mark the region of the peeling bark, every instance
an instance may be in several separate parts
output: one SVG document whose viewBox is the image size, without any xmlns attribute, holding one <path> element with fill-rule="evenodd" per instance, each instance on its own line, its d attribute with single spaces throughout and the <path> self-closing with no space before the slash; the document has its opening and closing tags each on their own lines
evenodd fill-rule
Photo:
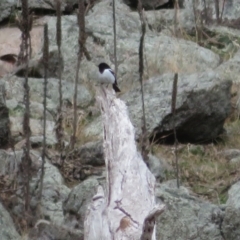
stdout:
<svg viewBox="0 0 240 240">
<path fill-rule="evenodd" d="M 107 174 L 107 182 L 106 193 L 101 185 L 98 188 L 97 193 L 92 199 L 87 211 L 84 226 L 84 240 L 116 239 L 127 239 L 146 240 L 155 239 L 155 217 L 163 212 L 165 208 L 164 204 L 157 205 L 155 201 L 155 178 L 149 170 L 144 162 L 142 157 L 137 150 L 135 142 L 135 133 L 134 128 L 129 118 L 127 108 L 124 102 L 116 97 L 112 90 L 105 90 L 102 88 L 99 92 L 98 101 L 101 107 L 104 130 L 104 149 Z"/>
</svg>

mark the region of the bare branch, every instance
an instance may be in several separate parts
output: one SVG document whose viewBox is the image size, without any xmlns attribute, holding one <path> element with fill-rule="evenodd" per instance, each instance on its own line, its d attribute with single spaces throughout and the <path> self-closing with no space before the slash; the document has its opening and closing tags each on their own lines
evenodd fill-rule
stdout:
<svg viewBox="0 0 240 240">
<path fill-rule="evenodd" d="M 62 168 L 64 167 L 64 162 L 62 159 L 63 142 L 63 124 L 62 105 L 62 63 L 61 65 L 62 59 L 61 49 L 62 35 L 61 16 L 61 2 L 60 0 L 56 0 L 56 11 L 57 15 L 56 30 L 56 38 L 58 49 L 58 64 L 59 62 L 58 68 L 59 88 L 58 90 L 59 94 L 59 105 L 57 110 L 56 127 L 56 136 L 58 143 L 57 149 L 60 151 L 60 156 L 61 160 Z"/>
<path fill-rule="evenodd" d="M 28 71 L 29 59 L 31 51 L 30 36 L 30 31 L 32 27 L 32 18 L 29 17 L 28 0 L 22 0 L 22 16 L 19 22 L 19 27 L 22 32 L 22 39 L 18 61 L 21 64 L 25 64 L 25 70 L 24 93 L 24 101 L 25 109 L 23 117 L 23 130 L 24 136 L 26 140 L 26 144 L 24 148 L 23 147 L 24 153 L 22 159 L 22 170 L 24 182 L 25 205 L 26 214 L 30 213 L 29 212 L 30 196 L 29 187 L 31 176 L 31 169 L 30 146 L 30 137 L 31 133 L 29 121 L 30 117 L 30 109 L 29 92 L 28 75 Z"/>
<path fill-rule="evenodd" d="M 116 33 L 116 21 L 115 6 L 115 0 L 112 0 L 113 16 L 113 25 L 114 41 L 114 56 L 115 72 L 115 76 L 117 80 L 118 63 L 117 65 L 117 48 Z"/>
<path fill-rule="evenodd" d="M 178 18 L 179 4 L 178 0 L 175 0 L 174 3 L 174 31 L 175 37 L 178 37 Z"/>
<path fill-rule="evenodd" d="M 177 137 L 175 123 L 176 117 L 176 109 L 177 91 L 178 74 L 177 72 L 174 76 L 173 87 L 172 94 L 172 98 L 171 111 L 173 119 L 173 123 L 174 139 L 174 153 L 175 159 L 176 171 L 177 185 L 178 189 L 180 187 L 179 174 L 178 154 L 178 142 Z"/>
<path fill-rule="evenodd" d="M 79 49 L 78 56 L 76 73 L 75 82 L 75 87 L 73 101 L 74 116 L 73 117 L 73 133 L 71 137 L 71 149 L 73 149 L 76 142 L 77 121 L 77 91 L 78 85 L 79 71 L 82 58 L 84 53 L 85 53 L 84 48 L 86 39 L 85 32 L 85 13 L 84 0 L 79 0 L 78 9 L 78 19 L 79 31 L 79 35 L 78 39 Z"/>
<path fill-rule="evenodd" d="M 217 23 L 219 23 L 220 18 L 219 17 L 219 13 L 220 15 L 219 10 L 219 0 L 215 0 L 215 7 L 216 15 Z"/>
<path fill-rule="evenodd" d="M 44 27 L 44 37 L 43 56 L 44 74 L 44 80 L 43 91 L 44 95 L 43 100 L 43 108 L 44 106 L 43 115 L 43 141 L 42 158 L 42 162 L 41 173 L 40 182 L 39 201 L 40 203 L 41 199 L 43 186 L 44 170 L 45 161 L 46 151 L 46 107 L 47 89 L 48 72 L 49 54 L 49 49 L 48 30 L 48 24 L 45 24 Z"/>
<path fill-rule="evenodd" d="M 224 0 L 222 5 L 222 9 L 220 19 L 221 23 L 222 22 L 223 12 L 224 12 L 225 4 L 226 0 Z"/>
<path fill-rule="evenodd" d="M 139 80 L 141 87 L 142 104 L 143 118 L 142 117 L 143 122 L 142 126 L 141 143 L 141 149 L 142 155 L 146 163 L 148 162 L 149 144 L 148 136 L 146 128 L 145 106 L 144 99 L 143 79 L 144 71 L 144 55 L 143 51 L 144 47 L 144 39 L 146 31 L 146 24 L 145 19 L 143 15 L 143 11 L 142 4 L 141 0 L 138 0 L 138 11 L 141 22 L 141 33 L 139 49 Z"/>
</svg>

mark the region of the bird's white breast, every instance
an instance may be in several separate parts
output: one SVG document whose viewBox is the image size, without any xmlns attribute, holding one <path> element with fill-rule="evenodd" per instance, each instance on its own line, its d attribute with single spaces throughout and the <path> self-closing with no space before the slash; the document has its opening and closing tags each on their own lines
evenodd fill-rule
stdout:
<svg viewBox="0 0 240 240">
<path fill-rule="evenodd" d="M 115 78 L 113 74 L 109 71 L 107 70 L 108 69 L 104 70 L 102 74 L 100 72 L 99 75 L 99 81 L 100 83 L 113 84 L 115 82 Z"/>
</svg>

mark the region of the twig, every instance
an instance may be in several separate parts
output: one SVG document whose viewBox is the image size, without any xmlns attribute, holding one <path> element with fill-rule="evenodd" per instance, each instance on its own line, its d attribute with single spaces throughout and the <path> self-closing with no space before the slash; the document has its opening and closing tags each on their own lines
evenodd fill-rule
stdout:
<svg viewBox="0 0 240 240">
<path fill-rule="evenodd" d="M 139 49 L 139 80 L 141 87 L 141 91 L 142 107 L 143 115 L 142 119 L 143 123 L 142 127 L 141 146 L 141 151 L 143 158 L 147 164 L 148 162 L 148 151 L 149 153 L 148 146 L 149 146 L 147 133 L 146 124 L 145 108 L 144 95 L 143 83 L 144 65 L 144 56 L 143 52 L 144 46 L 144 39 L 146 31 L 146 25 L 145 20 L 143 15 L 143 11 L 142 4 L 141 0 L 138 0 L 138 11 L 141 22 L 141 33 Z"/>
<path fill-rule="evenodd" d="M 173 123 L 174 141 L 174 153 L 175 157 L 176 171 L 177 185 L 178 189 L 180 186 L 179 177 L 179 173 L 178 156 L 178 143 L 176 131 L 176 125 L 175 127 L 176 121 L 175 123 L 176 117 L 176 107 L 177 91 L 178 73 L 175 73 L 174 78 L 173 84 L 172 97 L 172 101 L 171 110 L 173 118 Z"/>
<path fill-rule="evenodd" d="M 30 37 L 30 33 L 32 26 L 32 18 L 29 17 L 28 6 L 28 0 L 22 0 L 22 16 L 19 22 L 19 27 L 22 33 L 22 42 L 20 47 L 20 51 L 18 59 L 18 63 L 20 64 L 24 63 L 26 67 L 25 68 L 24 92 L 24 99 L 25 109 L 23 117 L 23 130 L 24 136 L 26 140 L 26 144 L 23 149 L 24 153 L 22 159 L 22 168 L 24 183 L 25 205 L 26 217 L 29 213 L 30 195 L 30 189 L 31 169 L 30 146 L 30 137 L 31 133 L 30 126 L 30 107 L 29 94 L 28 73 L 29 59 L 31 52 L 30 48 L 31 44 Z"/>
<path fill-rule="evenodd" d="M 57 20 L 56 25 L 56 38 L 58 49 L 58 63 L 59 63 L 58 67 L 59 87 L 58 92 L 59 90 L 59 105 L 57 110 L 56 129 L 56 135 L 58 143 L 57 149 L 60 151 L 60 156 L 62 167 L 63 168 L 64 167 L 64 163 L 62 159 L 63 141 L 63 124 L 62 105 L 62 68 L 61 64 L 62 60 L 61 47 L 62 36 L 61 17 L 61 1 L 59 0 L 57 0 L 56 5 Z"/>
<path fill-rule="evenodd" d="M 194 20 L 195 29 L 196 37 L 196 42 L 198 43 L 199 38 L 198 35 L 198 31 L 197 18 L 196 3 L 196 2 L 197 1 L 193 0 L 193 6 Z"/>
<path fill-rule="evenodd" d="M 117 62 L 117 48 L 116 33 L 116 22 L 115 7 L 115 0 L 112 0 L 113 16 L 113 25 L 114 41 L 114 56 L 115 72 L 115 76 L 117 80 L 117 73 L 118 69 Z"/>
<path fill-rule="evenodd" d="M 215 0 L 215 9 L 216 13 L 217 23 L 219 23 L 219 0 Z"/>
<path fill-rule="evenodd" d="M 46 152 L 46 106 L 47 90 L 48 72 L 49 53 L 49 48 L 48 29 L 48 24 L 45 24 L 44 27 L 44 37 L 43 56 L 44 74 L 44 81 L 43 90 L 44 94 L 43 103 L 44 110 L 43 111 L 43 139 L 42 158 L 42 165 L 41 170 L 40 185 L 39 198 L 39 202 L 41 202 L 42 193 L 43 187 L 44 169 Z"/>
<path fill-rule="evenodd" d="M 85 17 L 87 15 L 90 10 L 94 7 L 95 2 L 94 1 L 96 0 L 89 0 L 85 9 Z"/>
<path fill-rule="evenodd" d="M 206 0 L 203 0 L 204 6 L 204 16 L 206 24 L 210 23 L 209 22 L 208 12 L 207 9 Z"/>
<path fill-rule="evenodd" d="M 79 32 L 79 36 L 78 40 L 79 48 L 77 64 L 76 76 L 75 81 L 75 88 L 73 100 L 73 107 L 74 111 L 73 122 L 73 133 L 71 137 L 71 149 L 73 149 L 76 142 L 76 138 L 77 122 L 77 90 L 78 84 L 79 72 L 81 61 L 84 53 L 87 57 L 87 52 L 85 46 L 86 37 L 85 32 L 85 17 L 84 12 L 85 14 L 84 0 L 79 0 L 78 9 L 78 18 Z"/>
<path fill-rule="evenodd" d="M 175 37 L 178 37 L 178 30 L 177 25 L 178 21 L 176 20 L 178 20 L 178 16 L 176 15 L 178 15 L 179 5 L 178 0 L 175 0 L 174 3 L 174 31 Z"/>
<path fill-rule="evenodd" d="M 220 19 L 221 23 L 222 22 L 223 12 L 224 12 L 225 4 L 226 0 L 223 1 L 222 9 Z"/>
<path fill-rule="evenodd" d="M 207 38 L 206 42 L 209 43 L 217 44 L 219 46 L 223 47 L 226 45 L 222 43 L 215 40 L 214 39 L 214 38 L 209 36 L 204 30 L 202 30 L 202 34 Z"/>
</svg>

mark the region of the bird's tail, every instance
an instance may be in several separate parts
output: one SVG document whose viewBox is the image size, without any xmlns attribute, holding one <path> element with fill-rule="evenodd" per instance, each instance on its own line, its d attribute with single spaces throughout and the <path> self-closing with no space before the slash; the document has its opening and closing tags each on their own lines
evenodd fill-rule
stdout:
<svg viewBox="0 0 240 240">
<path fill-rule="evenodd" d="M 114 88 L 115 92 L 121 92 L 116 82 L 115 84 L 114 82 L 113 86 L 113 90 Z"/>
</svg>

